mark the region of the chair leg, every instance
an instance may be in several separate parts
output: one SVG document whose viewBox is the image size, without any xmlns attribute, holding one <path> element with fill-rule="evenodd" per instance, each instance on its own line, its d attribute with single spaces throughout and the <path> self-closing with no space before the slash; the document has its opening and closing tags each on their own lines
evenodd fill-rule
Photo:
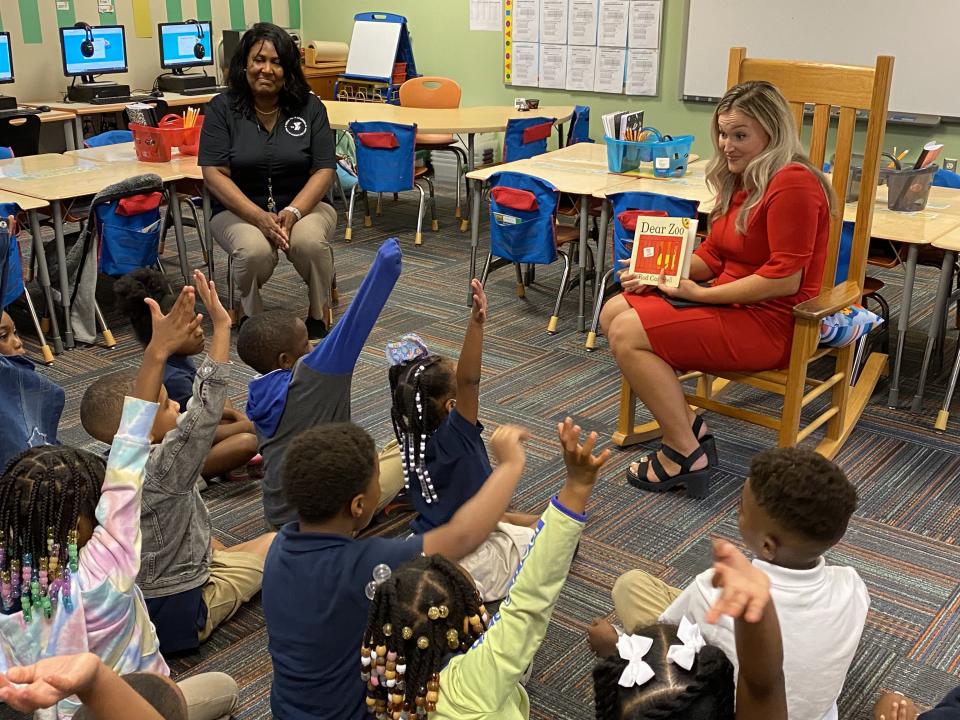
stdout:
<svg viewBox="0 0 960 720">
<path fill-rule="evenodd" d="M 204 263 L 209 266 L 209 250 L 206 239 L 203 233 L 203 227 L 196 209 L 192 201 L 187 200 L 185 203 L 188 208 L 196 229 L 199 243 L 200 243 Z"/>
<path fill-rule="evenodd" d="M 378 193 L 377 197 L 376 210 L 376 214 L 378 217 L 382 215 L 382 198 L 383 192 Z"/>
<path fill-rule="evenodd" d="M 350 241 L 352 238 L 352 224 L 355 198 L 358 185 L 355 184 L 351 190 L 349 201 L 347 205 L 347 218 L 345 232 L 345 240 Z"/>
<path fill-rule="evenodd" d="M 98 303 L 94 302 L 95 316 L 101 327 L 105 346 L 108 348 L 112 348 L 116 346 L 116 342 L 110 330 L 107 325 Z"/>
<path fill-rule="evenodd" d="M 600 315 L 602 310 L 607 283 L 614 271 L 611 267 L 603 276 L 599 282 L 599 290 L 595 305 L 590 329 L 587 335 L 585 346 L 588 351 L 593 351 L 596 347 L 597 332 L 599 328 Z"/>
<path fill-rule="evenodd" d="M 525 289 L 523 273 L 522 269 L 519 263 L 514 263 L 517 284 L 516 287 L 517 298 L 525 298 Z"/>
<path fill-rule="evenodd" d="M 372 227 L 372 220 L 370 208 L 369 192 L 365 191 L 364 192 L 365 211 L 364 224 L 365 227 Z"/>
<path fill-rule="evenodd" d="M 40 320 L 37 314 L 31 297 L 29 291 L 24 288 L 24 295 L 32 321 L 40 343 L 43 360 L 46 365 L 52 364 L 54 360 L 53 354 L 48 344 L 42 328 Z"/>
<path fill-rule="evenodd" d="M 856 341 L 857 345 L 852 368 L 849 385 L 856 386 L 856 381 L 859 375 L 861 365 L 865 350 L 868 344 L 868 340 L 869 334 L 865 334 Z"/>
<path fill-rule="evenodd" d="M 570 257 L 565 251 L 558 251 L 558 255 L 563 259 L 564 267 L 561 278 L 557 299 L 555 305 L 554 312 L 549 321 L 547 331 L 551 334 L 555 334 L 557 331 L 560 308 L 570 274 Z"/>
<path fill-rule="evenodd" d="M 935 424 L 935 429 L 940 432 L 945 432 L 949 416 L 949 410 L 955 390 L 958 378 L 960 374 L 960 342 L 958 342 L 958 352 L 956 356 L 948 384 L 946 393 L 942 407 L 938 413 Z"/>
<path fill-rule="evenodd" d="M 427 182 L 429 190 L 431 213 L 431 228 L 435 233 L 439 228 L 434 184 L 428 176 L 423 178 Z"/>
<path fill-rule="evenodd" d="M 419 203 L 417 227 L 415 237 L 415 245 L 422 245 L 422 225 L 425 201 L 426 197 L 423 187 L 415 182 L 415 186 L 418 190 L 420 194 L 420 199 Z"/>
<path fill-rule="evenodd" d="M 485 284 L 488 278 L 490 273 L 493 260 L 492 254 L 488 254 L 485 262 L 483 268 L 480 279 L 481 285 L 485 287 Z"/>
</svg>

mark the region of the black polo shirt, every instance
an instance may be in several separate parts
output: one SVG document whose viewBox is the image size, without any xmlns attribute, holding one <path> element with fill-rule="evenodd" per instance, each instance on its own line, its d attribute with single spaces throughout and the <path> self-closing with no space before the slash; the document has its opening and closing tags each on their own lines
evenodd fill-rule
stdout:
<svg viewBox="0 0 960 720">
<path fill-rule="evenodd" d="M 281 110 L 273 130 L 268 132 L 252 113 L 247 115 L 234 109 L 236 97 L 233 93 L 222 93 L 211 100 L 206 108 L 201 136 L 198 161 L 199 166 L 228 167 L 233 181 L 244 194 L 260 208 L 267 210 L 268 180 L 272 178 L 273 195 L 277 212 L 289 205 L 304 186 L 314 170 L 336 168 L 335 142 L 323 103 L 312 94 L 303 108 L 290 114 Z M 213 196 L 213 214 L 226 208 Z M 312 208 L 299 208 L 304 214 Z"/>
</svg>

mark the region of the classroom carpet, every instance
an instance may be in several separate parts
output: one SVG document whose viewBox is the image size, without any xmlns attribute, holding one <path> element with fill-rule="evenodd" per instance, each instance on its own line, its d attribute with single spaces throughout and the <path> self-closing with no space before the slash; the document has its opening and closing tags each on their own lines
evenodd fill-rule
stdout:
<svg viewBox="0 0 960 720">
<path fill-rule="evenodd" d="M 861 501 L 844 540 L 828 554 L 828 562 L 855 566 L 869 588 L 873 605 L 839 703 L 841 719 L 866 719 L 880 690 L 898 690 L 929 706 L 960 682 L 960 554 L 956 547 L 960 526 L 960 407 L 942 436 L 932 428 L 953 356 L 956 333 L 951 314 L 945 363 L 928 385 L 922 413 L 887 409 L 884 380 L 837 459 L 858 489 Z M 628 464 L 655 444 L 614 452 L 596 489 L 583 539 L 527 685 L 534 719 L 577 720 L 593 717 L 591 670 L 594 662 L 585 640 L 585 629 L 596 616 L 612 616 L 610 589 L 619 573 L 638 567 L 680 587 L 710 565 L 710 537 L 723 537 L 738 543 L 737 502 L 752 455 L 775 444 L 774 432 L 710 413 L 706 418 L 717 437 L 720 459 L 710 496 L 697 502 L 680 493 L 650 494 L 631 489 L 623 477 Z M 493 274 L 487 286 L 491 316 L 486 326 L 480 415 L 488 435 L 499 423 L 522 423 L 532 431 L 526 471 L 513 503 L 518 511 L 538 512 L 560 487 L 564 471 L 556 440 L 556 423 L 568 414 L 606 441 L 615 427 L 620 380 L 617 368 L 602 337 L 596 352 L 588 353 L 576 328 L 575 292 L 564 299 L 558 334 L 545 332 L 560 276 L 560 264 L 539 268 L 525 299 L 516 298 L 514 273 L 508 267 Z M 372 228 L 365 228 L 358 212 L 351 243 L 343 241 L 343 212 L 334 245 L 341 300 L 338 315 L 346 308 L 383 239 L 399 235 L 404 254 L 402 276 L 360 357 L 353 385 L 353 419 L 367 429 L 381 446 L 391 438 L 385 343 L 407 332 L 418 332 L 435 353 L 457 356 L 465 327 L 469 234 L 458 232 L 450 186 L 440 186 L 440 231 L 424 231 L 422 246 L 414 246 L 416 195 L 402 194 L 398 203 L 386 197 Z M 169 660 L 176 678 L 214 669 L 232 674 L 241 687 L 240 719 L 270 718 L 271 665 L 259 597 L 218 630 L 199 652 Z M 110 307 L 107 287 L 101 294 L 117 347 L 83 347 L 57 357 L 53 366 L 41 370 L 66 388 L 67 403 L 61 424 L 61 441 L 102 450 L 80 427 L 77 408 L 85 387 L 103 372 L 138 365 L 141 353 L 130 329 Z M 250 539 L 264 531 L 259 487 L 254 483 L 213 484 L 205 493 L 217 539 L 228 545 Z M 920 268 L 912 317 L 901 396 L 906 405 L 913 392 L 937 272 Z M 284 259 L 263 291 L 266 307 L 306 311 L 306 287 Z M 242 407 L 252 372 L 235 358 L 231 387 L 233 400 Z M 895 270 L 880 273 L 896 317 L 903 272 Z M 409 515 L 378 523 L 370 532 L 393 536 L 406 532 Z M 773 399 L 745 388 L 733 396 L 748 407 L 772 407 Z M 171 281 L 180 285 L 172 234 L 164 257 Z M 16 317 L 34 357 L 38 354 L 25 316 Z M 218 250 L 217 281 L 225 295 L 225 256 Z M 187 230 L 192 262 L 201 263 L 195 232 Z M 485 226 L 480 245 L 488 247 Z"/>
</svg>

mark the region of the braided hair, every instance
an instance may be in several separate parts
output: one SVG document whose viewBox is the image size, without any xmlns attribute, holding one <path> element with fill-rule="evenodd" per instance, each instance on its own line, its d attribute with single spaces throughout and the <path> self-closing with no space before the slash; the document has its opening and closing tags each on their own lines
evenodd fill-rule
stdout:
<svg viewBox="0 0 960 720">
<path fill-rule="evenodd" d="M 379 587 L 373 600 L 361 650 L 361 677 L 367 684 L 367 709 L 379 719 L 392 718 L 423 720 L 436 708 L 439 689 L 439 672 L 450 654 L 466 651 L 487 629 L 487 614 L 474 584 L 458 566 L 439 555 L 416 558 L 404 565 Z"/>
<path fill-rule="evenodd" d="M 443 398 L 454 393 L 454 380 L 442 357 L 437 355 L 425 355 L 390 367 L 389 379 L 392 395 L 391 417 L 395 434 L 401 447 L 401 455 L 407 489 L 414 475 L 419 481 L 423 498 L 427 504 L 437 501 L 437 495 L 425 463 L 426 442 L 443 421 L 442 408 Z"/>
<path fill-rule="evenodd" d="M 640 630 L 635 633 L 652 638 L 653 644 L 643 660 L 654 670 L 655 677 L 643 685 L 626 688 L 619 686 L 618 681 L 628 662 L 617 657 L 605 658 L 593 669 L 596 720 L 721 720 L 733 720 L 735 688 L 731 663 L 719 648 L 707 645 L 700 650 L 690 672 L 666 659 L 670 644 L 679 644 L 675 625 L 657 624 Z"/>
<path fill-rule="evenodd" d="M 78 570 L 78 521 L 81 516 L 93 519 L 105 473 L 105 462 L 90 452 L 63 446 L 42 446 L 29 449 L 13 458 L 0 479 L 0 595 L 4 614 L 22 611 L 27 622 L 41 612 L 49 619 L 58 600 L 62 600 L 67 610 L 72 610 L 71 575 Z"/>
</svg>

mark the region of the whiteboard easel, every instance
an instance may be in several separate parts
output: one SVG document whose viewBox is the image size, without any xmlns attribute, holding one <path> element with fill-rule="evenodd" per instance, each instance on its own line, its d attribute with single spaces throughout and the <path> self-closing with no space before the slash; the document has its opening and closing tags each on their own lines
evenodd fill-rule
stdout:
<svg viewBox="0 0 960 720">
<path fill-rule="evenodd" d="M 378 22 L 355 21 L 345 75 L 390 81 L 397 56 L 402 24 L 394 22 Z"/>
</svg>

